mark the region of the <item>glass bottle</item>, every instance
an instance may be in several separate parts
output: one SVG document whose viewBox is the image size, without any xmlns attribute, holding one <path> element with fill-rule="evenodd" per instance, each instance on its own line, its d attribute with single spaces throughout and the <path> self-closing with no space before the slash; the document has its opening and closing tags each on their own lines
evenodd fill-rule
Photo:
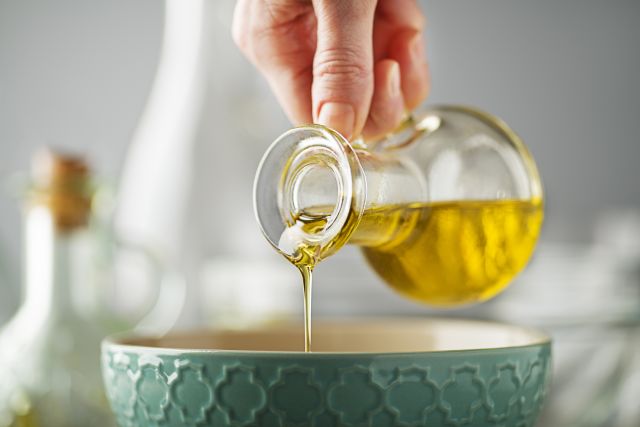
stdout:
<svg viewBox="0 0 640 427">
<path fill-rule="evenodd" d="M 89 169 L 83 159 L 47 152 L 40 153 L 34 158 L 32 184 L 26 199 L 25 214 L 25 263 L 24 302 L 17 313 L 0 332 L 0 426 L 100 426 L 113 425 L 106 400 L 103 394 L 99 366 L 99 344 L 104 332 L 82 309 L 78 298 L 83 294 L 79 290 L 88 284 L 80 279 L 86 272 L 86 252 L 89 235 L 87 227 L 90 215 L 92 194 Z"/>
<path fill-rule="evenodd" d="M 413 299 L 436 306 L 460 305 L 486 300 L 501 291 L 526 264 L 535 246 L 543 218 L 543 190 L 534 160 L 521 140 L 504 122 L 482 111 L 461 106 L 439 106 L 416 110 L 395 132 L 377 141 L 347 141 L 339 133 L 320 125 L 308 125 L 292 129 L 280 136 L 266 152 L 258 168 L 254 190 L 256 216 L 264 235 L 277 250 L 299 267 L 304 264 L 310 267 L 339 250 L 346 243 L 358 245 L 372 268 L 394 289 Z"/>
</svg>

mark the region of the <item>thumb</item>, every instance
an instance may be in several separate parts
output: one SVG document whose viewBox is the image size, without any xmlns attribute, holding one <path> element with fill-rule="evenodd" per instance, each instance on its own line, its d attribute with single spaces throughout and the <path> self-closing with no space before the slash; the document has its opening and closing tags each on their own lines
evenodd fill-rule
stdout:
<svg viewBox="0 0 640 427">
<path fill-rule="evenodd" d="M 315 122 L 331 127 L 343 134 L 348 139 L 360 134 L 367 118 L 373 92 L 373 58 L 372 35 L 376 0 L 312 0 L 317 20 L 317 43 L 313 66 L 312 100 L 313 116 Z"/>
</svg>

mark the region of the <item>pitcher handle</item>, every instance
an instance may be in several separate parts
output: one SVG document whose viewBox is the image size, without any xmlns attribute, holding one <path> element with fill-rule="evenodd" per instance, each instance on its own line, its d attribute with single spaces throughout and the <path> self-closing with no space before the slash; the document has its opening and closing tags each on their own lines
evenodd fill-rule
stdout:
<svg viewBox="0 0 640 427">
<path fill-rule="evenodd" d="M 166 334 L 175 324 L 181 315 L 186 299 L 187 290 L 186 281 L 181 272 L 174 268 L 169 267 L 169 263 L 163 261 L 160 256 L 150 249 L 142 245 L 126 241 L 122 239 L 116 239 L 117 250 L 129 249 L 136 251 L 151 263 L 154 277 L 153 284 L 154 293 L 153 302 L 150 309 L 137 321 L 132 329 L 135 334 L 158 336 Z"/>
</svg>

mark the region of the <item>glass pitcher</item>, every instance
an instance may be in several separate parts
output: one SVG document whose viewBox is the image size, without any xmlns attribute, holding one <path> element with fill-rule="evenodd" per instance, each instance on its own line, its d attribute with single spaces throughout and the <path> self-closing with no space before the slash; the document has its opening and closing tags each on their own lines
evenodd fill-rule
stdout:
<svg viewBox="0 0 640 427">
<path fill-rule="evenodd" d="M 413 299 L 436 306 L 468 304 L 488 299 L 500 292 L 527 263 L 537 241 L 543 218 L 543 189 L 534 160 L 520 138 L 501 120 L 477 109 L 457 106 L 440 106 L 416 110 L 395 132 L 378 141 L 348 141 L 337 132 L 320 125 L 307 125 L 292 129 L 280 136 L 266 152 L 258 168 L 254 190 L 254 201 L 257 219 L 264 235 L 275 248 L 296 265 L 303 263 L 312 266 L 336 252 L 346 243 L 358 245 L 372 268 L 394 289 Z"/>
</svg>

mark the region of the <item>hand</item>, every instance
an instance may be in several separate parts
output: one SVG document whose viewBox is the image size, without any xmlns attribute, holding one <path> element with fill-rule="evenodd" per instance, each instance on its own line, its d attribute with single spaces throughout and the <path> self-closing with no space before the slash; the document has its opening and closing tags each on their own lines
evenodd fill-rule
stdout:
<svg viewBox="0 0 640 427">
<path fill-rule="evenodd" d="M 334 128 L 348 139 L 359 136 L 374 137 L 391 131 L 403 118 L 407 110 L 412 110 L 426 98 L 430 86 L 428 69 L 422 34 L 424 18 L 415 0 L 239 0 L 236 7 L 233 26 L 234 39 L 242 51 L 265 76 L 291 121 L 297 124 L 315 122 Z"/>
</svg>

